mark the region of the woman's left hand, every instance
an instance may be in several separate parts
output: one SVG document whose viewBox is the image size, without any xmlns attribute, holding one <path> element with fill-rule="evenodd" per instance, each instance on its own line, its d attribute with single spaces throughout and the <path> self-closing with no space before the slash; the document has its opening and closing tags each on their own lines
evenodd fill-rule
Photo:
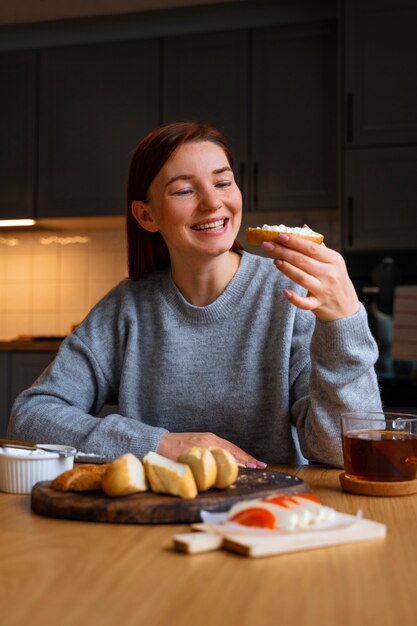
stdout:
<svg viewBox="0 0 417 626">
<path fill-rule="evenodd" d="M 276 243 L 264 242 L 262 248 L 277 258 L 275 265 L 286 276 L 307 290 L 307 296 L 302 296 L 291 290 L 284 290 L 285 297 L 297 307 L 306 310 L 310 310 L 320 319 L 326 321 L 332 321 L 356 314 L 359 308 L 359 301 L 354 287 L 349 277 L 343 257 L 337 252 L 328 248 L 323 244 L 318 244 L 294 235 L 282 233 L 278 235 Z"/>
</svg>

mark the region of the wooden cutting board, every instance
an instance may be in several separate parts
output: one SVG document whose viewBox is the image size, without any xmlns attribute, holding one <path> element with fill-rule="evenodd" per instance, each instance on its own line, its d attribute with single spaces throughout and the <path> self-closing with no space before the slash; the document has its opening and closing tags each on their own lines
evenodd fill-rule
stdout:
<svg viewBox="0 0 417 626">
<path fill-rule="evenodd" d="M 242 500 L 269 496 L 273 494 L 297 494 L 310 492 L 308 485 L 301 479 L 292 475 L 275 472 L 271 470 L 260 470 L 241 468 L 237 482 L 226 490 L 211 489 L 198 495 L 195 499 L 187 500 L 177 497 L 149 492 L 111 499 L 101 492 L 80 493 L 55 491 L 50 488 L 50 482 L 39 482 L 32 488 L 31 501 L 32 510 L 37 514 L 50 517 L 86 521 L 137 524 L 191 523 L 200 521 L 200 509 L 218 512 L 226 511 L 235 503 Z"/>
<path fill-rule="evenodd" d="M 315 549 L 362 541 L 386 538 L 386 525 L 377 522 L 345 514 L 341 523 L 331 528 L 319 530 L 309 529 L 265 535 L 247 534 L 242 530 L 237 533 L 224 531 L 223 535 L 213 531 L 209 524 L 193 524 L 192 527 L 195 532 L 183 533 L 174 536 L 174 549 L 189 554 L 195 554 L 217 550 L 221 548 L 250 557 L 261 557 Z"/>
</svg>

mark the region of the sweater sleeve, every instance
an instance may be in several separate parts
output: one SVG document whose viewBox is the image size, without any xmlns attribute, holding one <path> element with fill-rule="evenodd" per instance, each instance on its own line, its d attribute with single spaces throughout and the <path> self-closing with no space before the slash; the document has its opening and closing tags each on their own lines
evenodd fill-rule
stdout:
<svg viewBox="0 0 417 626">
<path fill-rule="evenodd" d="M 7 436 L 12 439 L 37 442 L 41 441 L 71 445 L 80 451 L 97 454 L 106 459 L 112 459 L 128 451 L 142 457 L 148 450 L 156 450 L 161 437 L 167 432 L 165 429 L 151 426 L 132 418 L 115 413 L 100 417 L 96 415 L 108 399 L 117 393 L 117 380 L 110 380 L 108 372 L 104 372 L 93 352 L 89 347 L 75 332 L 63 343 L 57 356 L 51 364 L 31 387 L 20 394 L 13 405 Z M 114 370 L 117 371 L 117 356 L 113 350 Z"/>
<path fill-rule="evenodd" d="M 378 356 L 378 349 L 369 329 L 366 311 L 362 305 L 355 315 L 331 322 L 316 320 L 311 339 L 309 359 L 305 350 L 296 347 L 295 365 L 292 366 L 291 405 L 292 420 L 296 427 L 302 453 L 308 460 L 343 467 L 340 417 L 343 412 L 352 411 L 382 411 L 379 387 L 374 367 Z"/>
</svg>

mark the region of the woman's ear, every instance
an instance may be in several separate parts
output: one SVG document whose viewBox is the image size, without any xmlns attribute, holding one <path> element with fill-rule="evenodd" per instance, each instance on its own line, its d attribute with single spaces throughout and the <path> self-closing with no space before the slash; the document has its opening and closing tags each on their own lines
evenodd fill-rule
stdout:
<svg viewBox="0 0 417 626">
<path fill-rule="evenodd" d="M 131 210 L 134 217 L 139 224 L 146 230 L 150 232 L 157 232 L 159 229 L 150 212 L 146 204 L 142 201 L 134 201 L 131 206 Z"/>
</svg>

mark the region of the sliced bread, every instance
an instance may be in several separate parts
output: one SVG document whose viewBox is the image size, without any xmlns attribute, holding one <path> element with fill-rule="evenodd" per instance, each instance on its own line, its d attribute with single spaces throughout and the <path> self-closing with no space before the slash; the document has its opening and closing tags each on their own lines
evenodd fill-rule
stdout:
<svg viewBox="0 0 417 626">
<path fill-rule="evenodd" d="M 112 497 L 123 496 L 146 491 L 148 487 L 144 468 L 142 463 L 136 456 L 131 453 L 127 453 L 119 457 L 109 464 L 102 478 L 102 488 L 106 495 Z"/>
<path fill-rule="evenodd" d="M 185 464 L 190 467 L 197 485 L 198 491 L 205 491 L 214 485 L 217 477 L 217 465 L 213 455 L 208 448 L 196 447 L 192 447 L 178 457 L 177 461 Z"/>
<path fill-rule="evenodd" d="M 238 477 L 238 465 L 236 459 L 230 452 L 223 448 L 217 447 L 210 447 L 209 449 L 215 460 L 217 467 L 217 477 L 213 487 L 222 489 L 226 488 L 235 483 Z"/>
<path fill-rule="evenodd" d="M 188 465 L 174 461 L 156 453 L 151 451 L 144 456 L 143 461 L 147 478 L 153 491 L 157 493 L 164 493 L 173 495 L 177 495 L 183 498 L 189 499 L 197 497 L 197 486 L 192 471 Z"/>
</svg>

